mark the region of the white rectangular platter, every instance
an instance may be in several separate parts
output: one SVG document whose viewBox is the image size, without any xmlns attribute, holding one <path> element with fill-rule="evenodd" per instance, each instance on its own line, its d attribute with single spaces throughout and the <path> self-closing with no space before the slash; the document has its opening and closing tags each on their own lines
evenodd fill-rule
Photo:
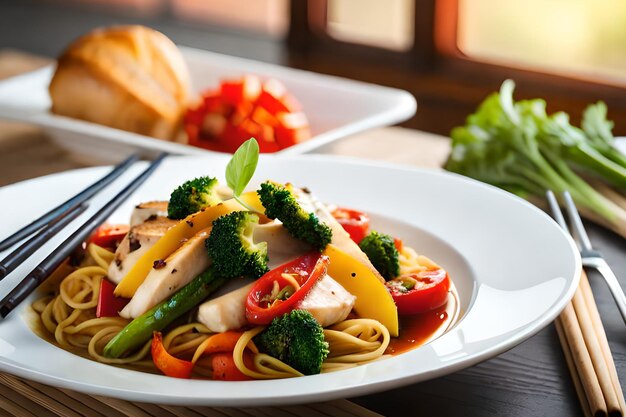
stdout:
<svg viewBox="0 0 626 417">
<path fill-rule="evenodd" d="M 312 133 L 312 139 L 280 151 L 281 154 L 301 154 L 343 137 L 371 128 L 395 124 L 414 116 L 417 107 L 414 97 L 406 91 L 330 76 L 275 65 L 186 47 L 179 47 L 189 68 L 194 93 L 217 86 L 222 79 L 233 79 L 245 74 L 256 74 L 265 78 L 275 78 L 283 82 L 301 104 L 309 120 Z M 209 151 L 177 143 L 169 142 L 75 119 L 59 116 L 51 113 L 48 86 L 55 66 L 49 66 L 33 72 L 0 81 L 0 118 L 31 123 L 41 127 L 60 145 L 80 155 L 97 155 L 99 160 L 117 160 L 122 156 L 134 151 L 149 153 L 161 151 L 184 155 L 205 154 Z"/>
</svg>

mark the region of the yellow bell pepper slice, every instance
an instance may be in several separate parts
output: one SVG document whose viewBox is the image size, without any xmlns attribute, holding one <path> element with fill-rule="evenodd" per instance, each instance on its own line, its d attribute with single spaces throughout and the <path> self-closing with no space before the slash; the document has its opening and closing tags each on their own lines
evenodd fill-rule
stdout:
<svg viewBox="0 0 626 417">
<path fill-rule="evenodd" d="M 327 273 L 347 290 L 356 297 L 354 309 L 359 317 L 375 319 L 384 325 L 389 331 L 391 336 L 398 336 L 399 328 L 397 308 L 391 296 L 384 285 L 373 273 L 370 269 L 335 246 L 331 244 L 322 253 L 330 258 L 330 262 Z"/>
<path fill-rule="evenodd" d="M 236 211 L 248 210 L 232 198 L 217 205 L 209 207 L 202 211 L 190 215 L 171 228 L 147 251 L 139 259 L 115 289 L 114 294 L 121 297 L 131 298 L 135 293 L 137 289 L 143 282 L 154 265 L 154 261 L 165 259 L 180 247 L 184 241 L 192 237 L 201 230 L 211 226 L 214 220 L 221 216 Z M 240 198 L 253 209 L 260 205 L 260 201 L 255 191 L 242 194 Z"/>
</svg>

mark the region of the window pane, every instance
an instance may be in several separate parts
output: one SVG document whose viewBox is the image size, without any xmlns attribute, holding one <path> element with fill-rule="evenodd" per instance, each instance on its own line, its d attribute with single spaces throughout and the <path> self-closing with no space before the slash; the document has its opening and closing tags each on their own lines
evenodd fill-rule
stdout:
<svg viewBox="0 0 626 417">
<path fill-rule="evenodd" d="M 461 51 L 469 57 L 514 66 L 547 70 L 553 72 L 600 77 L 626 83 L 626 2 L 611 0 L 459 0 L 458 45 Z"/>
<path fill-rule="evenodd" d="M 330 36 L 338 40 L 355 43 L 363 44 L 401 51 L 409 50 L 413 46 L 414 30 L 414 0 L 328 0 L 327 31 Z"/>
</svg>

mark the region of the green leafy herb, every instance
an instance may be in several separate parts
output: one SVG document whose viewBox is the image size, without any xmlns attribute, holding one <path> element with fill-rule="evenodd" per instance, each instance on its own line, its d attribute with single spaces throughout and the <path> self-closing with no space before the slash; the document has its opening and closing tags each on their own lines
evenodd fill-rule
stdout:
<svg viewBox="0 0 626 417">
<path fill-rule="evenodd" d="M 238 202 L 248 209 L 253 210 L 239 198 L 253 176 L 257 166 L 259 157 L 259 147 L 256 139 L 252 138 L 242 144 L 233 155 L 226 168 L 226 173 L 225 173 L 227 185 L 232 189 L 234 197 Z"/>
<path fill-rule="evenodd" d="M 550 115 L 546 111 L 546 102 L 541 99 L 514 101 L 513 96 L 514 82 L 506 79 L 498 93 L 494 93 L 485 99 L 476 112 L 468 117 L 465 125 L 451 131 L 452 151 L 446 165 L 446 169 L 498 186 L 526 198 L 542 199 L 546 190 L 550 189 L 559 194 L 563 191 L 568 190 L 580 208 L 594 212 L 594 218 L 601 219 L 621 234 L 626 236 L 626 211 L 607 194 L 601 193 L 586 181 L 587 176 L 599 178 L 626 192 L 626 158 L 613 146 L 612 123 L 606 119 L 606 106 L 602 103 L 590 105 L 583 115 L 582 129 L 571 125 L 567 114 L 560 112 Z"/>
</svg>

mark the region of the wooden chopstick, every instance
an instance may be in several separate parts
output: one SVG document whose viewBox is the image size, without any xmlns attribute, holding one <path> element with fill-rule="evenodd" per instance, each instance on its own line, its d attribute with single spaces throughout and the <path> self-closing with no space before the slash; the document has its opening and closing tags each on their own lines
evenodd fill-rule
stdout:
<svg viewBox="0 0 626 417">
<path fill-rule="evenodd" d="M 93 232 L 99 226 L 153 173 L 168 153 L 162 153 L 137 177 L 72 234 L 35 268 L 10 292 L 0 301 L 0 316 L 4 318 L 44 281 L 71 253 L 74 249 L 88 238 Z"/>
<path fill-rule="evenodd" d="M 585 417 L 592 417 L 591 411 L 589 403 L 586 399 L 586 396 L 579 373 L 574 360 L 573 354 L 566 337 L 561 318 L 557 317 L 555 321 L 555 325 L 560 342 L 563 350 L 567 365 L 571 375 L 578 398 L 579 398 L 582 410 Z"/>
<path fill-rule="evenodd" d="M 624 398 L 604 330 L 585 272 L 582 271 L 581 282 L 572 300 L 565 308 L 557 320 L 556 324 L 557 330 L 570 372 L 585 415 L 602 416 L 624 416 L 626 409 Z"/>
<path fill-rule="evenodd" d="M 56 234 L 75 219 L 86 210 L 88 206 L 85 202 L 65 212 L 39 231 L 39 232 L 8 255 L 0 262 L 0 281 L 14 270 L 38 248 L 49 239 Z"/>
<path fill-rule="evenodd" d="M 124 172 L 138 160 L 138 154 L 133 154 L 119 164 L 108 174 L 79 193 L 58 206 L 49 211 L 34 221 L 0 242 L 0 252 L 7 249 L 26 237 L 45 226 L 64 213 L 75 208 L 90 198 L 120 176 Z"/>
<path fill-rule="evenodd" d="M 606 361 L 610 375 L 611 381 L 615 390 L 621 409 L 622 415 L 626 415 L 626 403 L 621 386 L 615 365 L 610 349 L 604 328 L 602 324 L 600 316 L 586 273 L 583 272 L 581 278 L 580 285 L 586 306 L 593 325 L 593 328 L 598 337 L 598 340 L 605 341 L 600 343 L 600 345 L 605 362 Z"/>
</svg>

